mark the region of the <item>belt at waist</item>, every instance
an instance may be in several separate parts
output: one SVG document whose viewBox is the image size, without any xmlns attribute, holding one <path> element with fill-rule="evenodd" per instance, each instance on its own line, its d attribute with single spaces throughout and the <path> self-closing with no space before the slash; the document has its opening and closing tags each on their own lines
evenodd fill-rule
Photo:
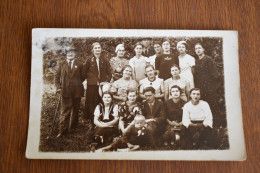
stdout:
<svg viewBox="0 0 260 173">
<path fill-rule="evenodd" d="M 200 120 L 196 121 L 190 121 L 194 124 L 204 123 L 203 122 L 203 120 Z"/>
</svg>

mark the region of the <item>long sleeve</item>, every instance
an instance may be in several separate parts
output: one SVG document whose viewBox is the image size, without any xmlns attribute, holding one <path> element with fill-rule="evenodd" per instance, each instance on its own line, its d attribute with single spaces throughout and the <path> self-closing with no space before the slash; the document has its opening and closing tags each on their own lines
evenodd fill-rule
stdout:
<svg viewBox="0 0 260 173">
<path fill-rule="evenodd" d="M 213 121 L 212 114 L 209 104 L 206 102 L 204 102 L 203 107 L 204 110 L 206 114 L 206 117 L 204 121 L 203 122 L 204 125 L 208 125 L 209 126 L 212 128 Z"/>
<path fill-rule="evenodd" d="M 155 60 L 155 68 L 156 70 L 160 70 L 159 67 L 160 69 L 160 64 L 161 56 L 157 56 L 157 58 Z"/>
<path fill-rule="evenodd" d="M 85 80 L 86 78 L 87 80 L 88 75 L 88 71 L 89 69 L 90 63 L 89 59 L 87 59 L 83 66 L 83 68 L 82 72 L 83 70 L 82 74 Z"/>
<path fill-rule="evenodd" d="M 110 64 L 107 60 L 106 62 L 106 72 L 108 81 L 106 82 L 110 82 L 112 77 L 112 73 L 111 70 L 112 72 Z"/>
<path fill-rule="evenodd" d="M 213 59 L 209 57 L 208 62 L 208 64 L 212 77 L 216 78 L 214 79 L 218 78 L 219 75 L 217 69 L 216 65 Z"/>
<path fill-rule="evenodd" d="M 191 122 L 189 113 L 189 109 L 188 106 L 189 102 L 185 104 L 183 108 L 183 113 L 182 122 L 185 127 L 188 128 Z"/>
</svg>

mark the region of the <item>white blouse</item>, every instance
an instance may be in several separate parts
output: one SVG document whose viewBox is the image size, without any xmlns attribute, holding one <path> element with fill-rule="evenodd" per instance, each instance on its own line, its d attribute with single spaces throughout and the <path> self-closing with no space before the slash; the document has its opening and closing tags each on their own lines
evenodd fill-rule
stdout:
<svg viewBox="0 0 260 173">
<path fill-rule="evenodd" d="M 206 125 L 210 126 L 212 129 L 213 120 L 212 116 L 212 112 L 211 111 L 208 103 L 202 100 L 201 99 L 197 105 L 193 105 L 190 101 L 184 105 L 183 109 L 183 113 L 182 122 L 184 126 L 188 128 L 189 124 L 190 126 L 191 121 L 203 121 L 203 124 Z"/>
<path fill-rule="evenodd" d="M 110 107 L 105 107 L 105 111 L 104 109 L 103 112 L 100 112 L 100 107 L 99 105 L 97 106 L 96 107 L 94 112 L 94 116 L 98 118 L 97 119 L 102 115 L 103 115 L 103 119 L 105 120 L 109 120 L 109 115 L 112 110 L 109 110 Z M 118 105 L 114 105 L 113 110 L 113 115 L 114 117 L 118 117 Z"/>
<path fill-rule="evenodd" d="M 140 80 L 140 82 L 139 82 L 141 86 L 140 89 L 140 93 L 143 93 L 143 90 L 148 87 L 153 87 L 155 89 L 155 93 L 160 93 L 164 92 L 164 90 L 163 79 L 156 77 L 156 80 L 152 81 L 152 82 L 147 78 Z"/>
</svg>

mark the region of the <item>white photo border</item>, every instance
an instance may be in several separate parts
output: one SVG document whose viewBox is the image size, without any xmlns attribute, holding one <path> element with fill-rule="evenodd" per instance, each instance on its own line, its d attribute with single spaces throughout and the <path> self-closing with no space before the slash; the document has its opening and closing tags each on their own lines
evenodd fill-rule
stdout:
<svg viewBox="0 0 260 173">
<path fill-rule="evenodd" d="M 246 159 L 246 154 L 243 129 L 240 92 L 239 64 L 238 51 L 238 32 L 236 31 L 183 30 L 157 30 L 113 29 L 68 29 L 40 28 L 32 30 L 32 51 L 31 74 L 30 108 L 29 126 L 26 153 L 26 158 L 33 159 L 84 159 L 107 160 L 224 160 L 237 160 L 241 161 Z M 43 62 L 43 56 L 42 45 L 44 40 L 50 37 L 132 37 L 219 37 L 223 38 L 223 56 L 225 88 L 226 112 L 227 123 L 229 142 L 230 147 L 226 150 L 178 150 L 156 151 L 115 152 L 89 153 L 91 152 L 78 152 L 74 153 L 70 152 L 39 152 L 40 132 L 40 124 L 43 90 L 43 70 L 42 66 Z"/>
</svg>

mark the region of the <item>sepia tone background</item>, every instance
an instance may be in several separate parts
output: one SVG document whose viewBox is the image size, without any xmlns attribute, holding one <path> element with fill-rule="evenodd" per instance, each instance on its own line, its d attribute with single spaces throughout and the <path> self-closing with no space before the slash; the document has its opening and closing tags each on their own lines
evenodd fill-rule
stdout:
<svg viewBox="0 0 260 173">
<path fill-rule="evenodd" d="M 0 76 L 1 80 L 0 85 L 0 172 L 107 172 L 229 172 L 257 172 L 260 168 L 259 162 L 260 158 L 259 150 L 260 146 L 259 137 L 260 133 L 259 78 L 259 26 L 259 16 L 260 3 L 255 0 L 217 0 L 213 1 L 203 0 L 178 0 L 174 1 L 162 0 L 155 1 L 149 0 L 123 0 L 109 0 L 105 1 L 99 0 L 77 0 L 71 1 L 59 0 L 53 1 L 47 0 L 43 1 L 35 0 L 20 1 L 14 0 L 0 0 Z M 247 153 L 247 160 L 243 162 L 208 162 L 174 161 L 110 161 L 44 160 L 29 160 L 25 158 L 25 153 L 29 115 L 30 90 L 31 42 L 31 28 L 106 28 L 129 29 L 184 29 L 207 30 L 237 30 L 239 34 L 239 48 L 240 80 L 244 129 Z"/>
</svg>

